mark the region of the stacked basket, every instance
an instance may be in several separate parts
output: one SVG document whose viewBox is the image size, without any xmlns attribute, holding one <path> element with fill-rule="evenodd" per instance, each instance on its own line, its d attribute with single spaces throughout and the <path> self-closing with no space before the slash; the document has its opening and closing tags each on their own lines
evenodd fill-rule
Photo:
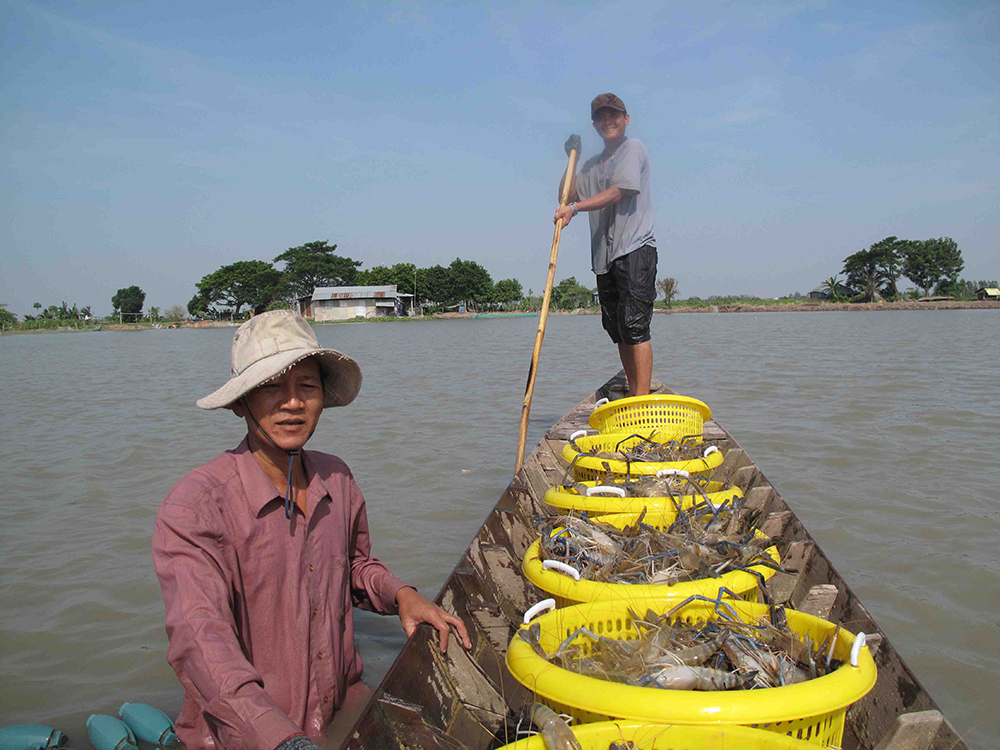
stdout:
<svg viewBox="0 0 1000 750">
<path fill-rule="evenodd" d="M 702 599 L 719 599 L 721 587 L 748 601 L 725 600 L 744 623 L 752 624 L 771 613 L 767 605 L 755 603 L 758 586 L 776 572 L 765 564 L 672 586 L 600 583 L 581 579 L 579 572 L 566 564 L 543 559 L 539 540 L 527 550 L 522 567 L 527 579 L 553 596 L 528 611 L 521 633 L 512 640 L 506 657 L 509 670 L 542 702 L 580 722 L 614 722 L 587 724 L 578 728 L 583 747 L 607 748 L 610 740 L 625 741 L 635 729 L 647 737 L 671 737 L 663 748 L 792 747 L 805 741 L 811 745 L 840 746 L 846 708 L 866 694 L 875 683 L 875 665 L 864 644 L 864 635 L 854 636 L 834 624 L 803 613 L 785 610 L 790 629 L 815 644 L 837 631 L 830 654 L 845 664 L 831 672 L 806 682 L 774 688 L 704 692 L 618 684 L 568 671 L 538 654 L 537 645 L 548 655 L 568 643 L 586 651 L 589 635 L 572 636 L 582 627 L 602 638 L 635 639 L 640 633 L 631 616 L 649 609 L 661 615 L 675 609 L 670 621 L 705 622 L 719 618 L 717 606 Z M 681 439 L 701 446 L 704 422 L 712 416 L 707 405 L 695 399 L 670 395 L 652 395 L 597 403 L 588 421 L 598 435 L 573 434 L 563 453 L 578 480 L 571 486 L 552 488 L 545 495 L 545 503 L 560 513 L 584 512 L 622 530 L 640 520 L 660 530 L 669 527 L 679 513 L 700 502 L 723 507 L 742 498 L 742 491 L 717 481 L 704 486 L 704 493 L 669 497 L 626 497 L 623 489 L 632 478 L 668 473 L 706 476 L 723 462 L 722 451 L 711 445 L 698 458 L 681 464 L 615 461 L 584 455 L 593 448 L 610 453 L 644 438 L 663 443 Z M 775 546 L 764 553 L 769 563 L 780 564 Z M 530 750 L 537 746 L 520 742 L 509 747 Z M 529 623 L 537 642 L 530 646 Z M 701 599 L 680 606 L 694 594 Z M 561 528 L 545 531 L 554 538 Z M 555 611 L 532 618 L 547 608 Z"/>
<path fill-rule="evenodd" d="M 595 435 L 586 435 L 584 430 L 574 434 L 563 450 L 563 458 L 573 466 L 574 474 L 578 481 L 596 481 L 606 474 L 607 468 L 616 476 L 649 476 L 664 472 L 685 472 L 697 475 L 706 474 L 721 464 L 723 459 L 722 453 L 714 446 L 707 447 L 700 458 L 676 462 L 643 462 L 609 461 L 585 454 L 594 449 L 603 452 L 611 452 L 631 448 L 645 440 L 662 444 L 686 438 L 697 445 L 702 443 L 703 424 L 711 415 L 711 410 L 703 402 L 688 397 L 658 394 L 597 403 L 589 419 L 590 425 L 599 432 Z"/>
</svg>

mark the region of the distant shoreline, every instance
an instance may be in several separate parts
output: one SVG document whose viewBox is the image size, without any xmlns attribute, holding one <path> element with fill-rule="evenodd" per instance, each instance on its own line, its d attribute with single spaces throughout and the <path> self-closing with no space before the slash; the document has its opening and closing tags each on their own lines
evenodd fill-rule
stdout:
<svg viewBox="0 0 1000 750">
<path fill-rule="evenodd" d="M 919 302 L 907 301 L 868 303 L 839 303 L 820 301 L 778 304 L 762 304 L 740 303 L 693 307 L 655 308 L 654 314 L 688 314 L 790 312 L 884 311 L 915 310 L 1000 310 L 1000 300 Z M 416 317 L 388 317 L 373 319 L 356 319 L 329 321 L 311 321 L 314 325 L 443 320 L 462 320 L 537 316 L 538 312 L 528 313 L 518 311 L 506 313 L 438 313 Z M 26 335 L 56 333 L 109 332 L 127 332 L 161 330 L 170 330 L 167 325 L 157 328 L 151 325 L 131 324 L 102 324 L 98 330 L 91 326 L 76 329 L 68 327 L 26 330 L 6 330 L 2 335 Z M 549 315 L 600 315 L 600 308 L 579 308 L 573 311 L 551 311 Z M 236 328 L 240 323 L 225 321 L 203 321 L 197 328 Z M 192 329 L 196 327 L 193 323 L 184 322 L 177 328 Z"/>
<path fill-rule="evenodd" d="M 722 304 L 716 306 L 659 308 L 653 312 L 669 314 L 696 313 L 802 312 L 857 311 L 935 310 L 977 309 L 981 310 L 1000 309 L 1000 301 L 993 300 L 949 301 L 920 302 L 912 300 L 905 301 L 865 303 L 814 301 L 778 304 L 760 304 L 744 303 Z"/>
</svg>

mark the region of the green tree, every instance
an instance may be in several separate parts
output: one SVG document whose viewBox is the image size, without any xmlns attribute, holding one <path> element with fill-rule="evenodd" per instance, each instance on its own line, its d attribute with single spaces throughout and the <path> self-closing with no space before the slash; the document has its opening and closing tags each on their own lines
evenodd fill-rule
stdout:
<svg viewBox="0 0 1000 750">
<path fill-rule="evenodd" d="M 159 318 L 159 307 L 151 306 L 148 313 L 149 320 L 156 322 Z"/>
<path fill-rule="evenodd" d="M 125 314 L 137 316 L 141 314 L 146 294 L 137 286 L 134 285 L 127 288 L 119 289 L 115 295 L 111 299 L 114 311 Z"/>
<path fill-rule="evenodd" d="M 667 307 L 672 308 L 672 302 L 678 293 L 678 284 L 675 278 L 671 277 L 667 277 L 658 281 L 656 285 L 659 292 L 663 293 Z"/>
<path fill-rule="evenodd" d="M 473 307 L 476 302 L 488 301 L 493 289 L 493 282 L 491 277 L 484 267 L 474 261 L 466 261 L 456 258 L 450 265 L 448 269 L 450 290 L 449 301 L 463 300 L 467 308 Z"/>
<path fill-rule="evenodd" d="M 382 286 L 395 285 L 398 292 L 412 294 L 414 289 L 414 273 L 416 269 L 415 265 L 411 263 L 397 263 L 390 267 L 382 265 L 375 266 L 368 270 L 358 271 L 356 284 L 370 286 Z"/>
<path fill-rule="evenodd" d="M 955 283 L 964 265 L 958 245 L 952 238 L 942 237 L 923 241 L 911 242 L 905 252 L 902 268 L 903 274 L 923 289 L 925 296 L 929 294 L 931 288 L 937 285 L 949 286 Z"/>
<path fill-rule="evenodd" d="M 414 263 L 395 263 L 390 270 L 390 280 L 388 283 L 395 285 L 398 293 L 414 293 L 414 283 L 416 267 Z"/>
<path fill-rule="evenodd" d="M 911 243 L 906 240 L 901 240 L 894 236 L 890 236 L 870 246 L 869 250 L 883 284 L 880 291 L 883 297 L 890 300 L 896 299 L 899 295 L 897 284 L 905 252 Z"/>
<path fill-rule="evenodd" d="M 41 303 L 37 302 L 36 301 L 33 305 L 33 309 L 37 310 L 36 311 L 40 310 L 42 307 Z M 37 311 L 36 315 L 38 315 Z"/>
<path fill-rule="evenodd" d="M 7 303 L 0 303 L 0 326 L 5 327 L 12 327 L 18 322 L 17 315 L 7 310 Z"/>
<path fill-rule="evenodd" d="M 843 273 L 845 274 L 847 285 L 855 289 L 860 289 L 862 301 L 870 302 L 875 300 L 879 287 L 884 279 L 879 263 L 879 258 L 871 249 L 860 251 L 851 255 L 844 259 Z"/>
<path fill-rule="evenodd" d="M 418 293 L 422 299 L 432 301 L 439 304 L 446 304 L 452 302 L 451 296 L 451 285 L 449 269 L 438 264 L 428 268 L 422 268 L 417 270 Z"/>
<path fill-rule="evenodd" d="M 285 263 L 282 275 L 281 291 L 285 297 L 294 298 L 310 295 L 316 287 L 351 285 L 355 284 L 361 262 L 334 253 L 338 245 L 329 245 L 327 241 L 314 241 L 289 249 L 275 258 L 274 263 Z"/>
<path fill-rule="evenodd" d="M 391 268 L 383 265 L 377 265 L 370 269 L 358 271 L 356 275 L 355 284 L 362 286 L 384 286 L 390 284 L 391 272 Z"/>
<path fill-rule="evenodd" d="M 592 306 L 593 296 L 592 290 L 578 283 L 575 277 L 571 276 L 559 282 L 552 290 L 551 306 L 557 309 L 568 310 Z"/>
<path fill-rule="evenodd" d="M 187 312 L 193 317 L 205 317 L 211 314 L 207 300 L 202 294 L 196 293 L 187 304 Z"/>
<path fill-rule="evenodd" d="M 197 284 L 197 289 L 205 310 L 219 304 L 231 309 L 234 316 L 239 316 L 241 308 L 245 305 L 263 309 L 277 296 L 282 275 L 265 261 L 252 261 L 241 261 L 221 267 L 216 271 L 203 277 Z M 195 299 L 188 306 L 189 312 Z"/>
<path fill-rule="evenodd" d="M 493 299 L 506 309 L 518 302 L 522 297 L 522 289 L 521 285 L 517 280 L 512 278 L 497 281 L 494 287 Z"/>
</svg>

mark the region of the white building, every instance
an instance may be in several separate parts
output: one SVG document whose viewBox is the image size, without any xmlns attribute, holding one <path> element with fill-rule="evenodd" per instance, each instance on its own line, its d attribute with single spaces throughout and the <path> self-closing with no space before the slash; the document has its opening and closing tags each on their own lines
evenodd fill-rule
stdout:
<svg viewBox="0 0 1000 750">
<path fill-rule="evenodd" d="M 386 286 L 360 286 L 316 287 L 312 295 L 300 298 L 296 302 L 299 311 L 304 317 L 319 321 L 342 320 L 406 314 L 411 306 L 412 295 L 398 293 L 395 284 Z"/>
</svg>

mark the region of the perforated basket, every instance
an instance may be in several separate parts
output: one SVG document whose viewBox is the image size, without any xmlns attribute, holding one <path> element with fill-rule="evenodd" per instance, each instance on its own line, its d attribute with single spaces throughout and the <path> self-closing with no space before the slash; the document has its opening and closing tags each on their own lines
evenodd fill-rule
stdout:
<svg viewBox="0 0 1000 750">
<path fill-rule="evenodd" d="M 582 495 L 570 488 L 558 486 L 545 491 L 544 502 L 549 506 L 563 510 L 585 512 L 592 516 L 597 516 L 614 513 L 639 513 L 645 508 L 648 512 L 660 514 L 675 511 L 675 500 L 679 502 L 682 510 L 687 509 L 704 499 L 701 495 L 682 495 L 674 498 L 666 497 L 622 497 L 615 494 L 605 493 L 589 495 Z M 706 496 L 709 501 L 717 505 L 743 497 L 743 492 L 739 487 L 727 486 L 721 482 L 710 482 L 706 488 Z M 604 485 L 594 480 L 581 483 L 591 488 Z"/>
<path fill-rule="evenodd" d="M 597 403 L 589 419 L 589 424 L 601 434 L 642 432 L 646 434 L 654 429 L 667 436 L 667 439 L 676 439 L 684 436 L 702 434 L 704 422 L 711 418 L 711 409 L 704 403 L 696 399 L 677 395 L 653 394 Z"/>
<path fill-rule="evenodd" d="M 539 588 L 554 596 L 557 606 L 565 606 L 583 602 L 610 601 L 645 607 L 636 603 L 649 598 L 669 599 L 677 603 L 695 594 L 716 598 L 720 588 L 724 587 L 748 601 L 757 601 L 758 577 L 748 571 L 734 570 L 714 578 L 707 578 L 673 584 L 638 584 L 606 583 L 579 578 L 579 573 L 545 568 L 540 541 L 536 541 L 528 547 L 522 561 L 522 571 L 529 580 Z M 661 530 L 670 526 L 676 517 L 676 510 L 663 513 L 647 513 L 642 522 Z M 600 517 L 600 521 L 621 529 L 635 522 L 640 514 L 613 514 Z M 759 573 L 766 582 L 777 571 L 764 565 L 752 565 L 746 567 Z M 763 553 L 776 564 L 780 564 L 780 558 L 776 547 L 770 546 Z M 760 538 L 767 538 L 757 530 L 756 535 Z M 562 529 L 554 529 L 552 535 L 558 534 Z"/>
<path fill-rule="evenodd" d="M 682 461 L 668 462 L 611 460 L 585 454 L 595 447 L 601 452 L 615 452 L 618 447 L 628 448 L 643 441 L 642 437 L 617 433 L 590 435 L 576 437 L 575 442 L 581 451 L 574 449 L 572 440 L 565 445 L 562 452 L 563 459 L 573 464 L 574 477 L 579 481 L 595 481 L 605 476 L 605 463 L 615 476 L 651 476 L 665 470 L 685 471 L 695 475 L 706 474 L 723 462 L 722 451 L 713 445 L 704 449 L 703 458 Z M 671 438 L 655 432 L 650 438 L 653 442 L 667 443 Z"/>
<path fill-rule="evenodd" d="M 862 637 L 841 629 L 834 648 L 834 657 L 845 664 L 827 675 L 801 683 L 774 688 L 708 692 L 662 689 L 618 684 L 568 671 L 540 657 L 520 635 L 514 635 L 505 660 L 512 675 L 539 699 L 558 712 L 572 715 L 579 723 L 620 719 L 649 723 L 741 725 L 764 729 L 822 745 L 840 746 L 847 707 L 865 695 L 876 683 L 876 667 Z M 601 636 L 622 639 L 640 635 L 629 614 L 627 604 L 619 602 L 594 602 L 558 609 L 534 619 L 540 626 L 540 644 L 546 653 L 554 653 L 563 641 L 583 626 Z M 788 624 L 802 639 L 808 634 L 815 645 L 833 634 L 835 624 L 804 613 L 786 610 Z M 677 614 L 686 621 L 701 622 L 717 618 L 713 604 L 694 601 Z M 768 615 L 767 605 L 729 600 L 729 604 L 746 623 Z M 660 614 L 674 607 L 674 602 L 651 601 L 642 603 Z M 571 642 L 588 654 L 592 640 L 581 633 Z"/>
<path fill-rule="evenodd" d="M 805 750 L 815 746 L 800 740 L 773 733 L 741 726 L 681 726 L 618 721 L 584 724 L 571 727 L 583 750 L 607 750 L 612 742 L 624 743 L 629 741 L 642 750 Z M 534 735 L 502 746 L 499 750 L 550 750 L 545 744 L 542 736 Z"/>
</svg>

